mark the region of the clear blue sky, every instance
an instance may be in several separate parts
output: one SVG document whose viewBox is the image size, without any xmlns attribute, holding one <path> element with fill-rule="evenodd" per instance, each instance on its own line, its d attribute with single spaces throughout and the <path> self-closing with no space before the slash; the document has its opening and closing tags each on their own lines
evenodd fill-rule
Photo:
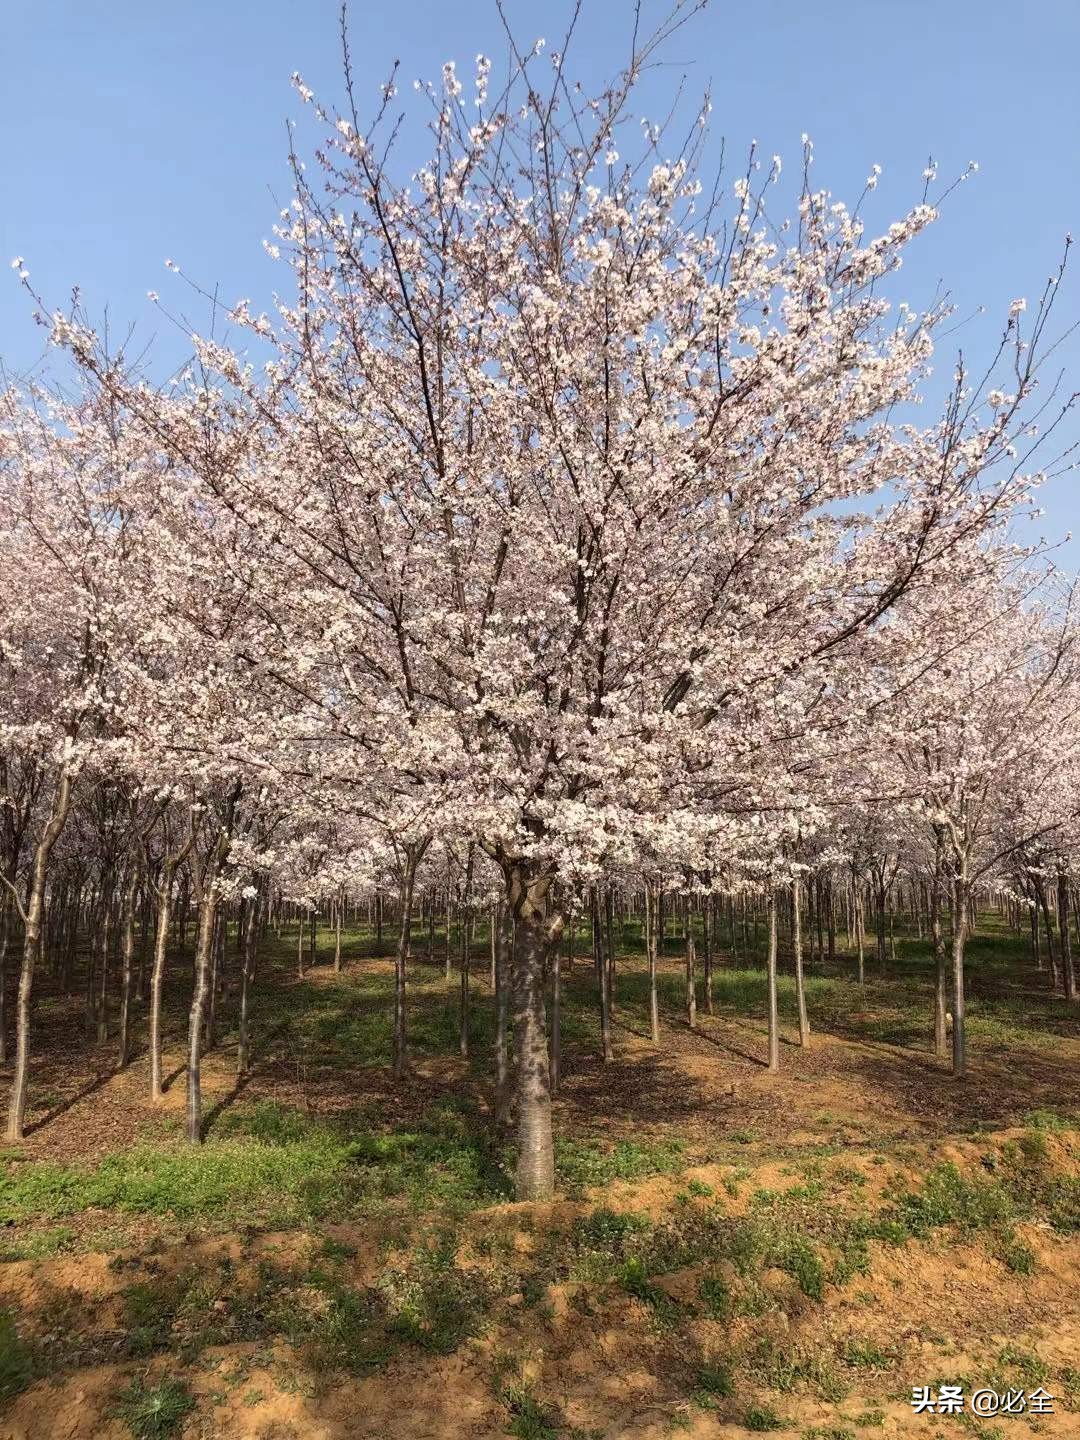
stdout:
<svg viewBox="0 0 1080 1440">
<path fill-rule="evenodd" d="M 341 95 L 336 0 L 48 0 L 3 6 L 0 99 L 0 354 L 9 371 L 26 372 L 40 360 L 44 342 L 7 262 L 21 254 L 49 305 L 61 306 L 76 283 L 96 323 L 107 308 L 114 333 L 134 323 L 141 338 L 155 343 L 154 369 L 163 374 L 181 356 L 177 338 L 148 305 L 148 289 L 181 304 L 181 287 L 163 268 L 165 256 L 227 300 L 247 295 L 259 306 L 286 277 L 260 249 L 290 188 L 285 157 L 285 116 L 300 118 L 299 146 L 314 133 L 288 78 L 294 69 L 329 100 Z M 980 174 L 964 185 L 904 267 L 904 292 L 913 303 L 929 301 L 941 279 L 966 315 L 983 303 L 990 311 L 953 337 L 973 356 L 985 354 L 1013 297 L 1037 295 L 1058 259 L 1066 231 L 1080 236 L 1080 2 L 1074 0 L 988 0 L 714 0 L 669 47 L 666 84 L 686 73 L 692 90 L 713 86 L 715 136 L 740 155 L 753 137 L 795 169 L 804 130 L 816 141 L 816 181 L 853 200 L 873 162 L 884 168 L 873 218 L 892 220 L 919 193 L 922 166 L 932 152 L 943 179 L 978 159 Z M 503 55 L 493 0 L 353 0 L 351 28 L 358 88 L 374 94 L 392 59 L 399 58 L 402 101 L 415 77 L 437 78 L 443 59 L 455 58 L 464 80 L 478 51 Z M 576 48 L 587 78 L 609 73 L 625 55 L 629 0 L 586 0 Z M 558 40 L 568 8 L 564 0 L 506 2 L 520 35 Z M 1080 530 L 1078 478 L 1066 475 L 1045 493 L 1047 536 Z M 1059 329 L 1080 317 L 1080 245 L 1074 274 L 1059 302 Z M 1080 388 L 1080 343 L 1072 339 L 1060 351 L 1072 389 Z M 1071 569 L 1080 568 L 1080 534 L 1060 557 Z"/>
</svg>

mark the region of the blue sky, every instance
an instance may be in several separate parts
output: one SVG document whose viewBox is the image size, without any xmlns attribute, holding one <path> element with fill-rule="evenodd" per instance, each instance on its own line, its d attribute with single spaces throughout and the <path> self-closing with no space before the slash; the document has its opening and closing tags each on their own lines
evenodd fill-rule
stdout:
<svg viewBox="0 0 1080 1440">
<path fill-rule="evenodd" d="M 25 373 L 41 363 L 44 339 L 6 261 L 20 254 L 50 306 L 62 306 L 76 283 L 94 320 L 152 343 L 151 370 L 164 375 L 182 356 L 181 343 L 145 298 L 150 289 L 175 306 L 189 303 L 162 263 L 170 256 L 205 287 L 262 305 L 287 276 L 261 252 L 279 205 L 289 198 L 284 119 L 297 117 L 300 148 L 315 133 L 288 81 L 293 69 L 329 100 L 341 95 L 336 0 L 191 0 L 180 6 L 145 0 L 43 0 L 18 7 L 9 0 L 2 20 L 0 101 L 0 354 L 9 372 Z M 714 142 L 739 156 L 755 137 L 766 157 L 777 151 L 794 171 L 804 130 L 816 142 L 816 182 L 854 201 L 873 162 L 884 168 L 871 219 L 891 221 L 921 192 L 921 170 L 932 153 L 944 179 L 978 160 L 980 173 L 960 189 L 904 267 L 902 293 L 913 302 L 928 302 L 943 283 L 965 316 L 987 306 L 950 339 L 974 359 L 989 352 L 1011 299 L 1036 296 L 1057 262 L 1066 231 L 1080 236 L 1080 91 L 1074 70 L 1080 50 L 1080 2 L 1066 0 L 757 0 L 750 5 L 716 1 L 668 46 L 668 69 L 650 78 L 643 106 L 686 74 L 690 90 L 713 89 Z M 401 99 L 407 103 L 413 77 L 437 77 L 443 59 L 456 58 L 464 80 L 477 51 L 503 55 L 493 0 L 353 0 L 351 30 L 358 90 L 374 95 L 393 58 L 401 59 Z M 577 39 L 578 72 L 594 80 L 616 68 L 626 49 L 629 0 L 586 0 Z M 1080 493 L 1077 476 L 1065 475 L 1046 491 L 1039 531 L 1054 539 L 1078 531 L 1059 558 L 1080 569 Z M 568 5 L 505 0 L 519 35 L 558 40 Z M 1080 318 L 1080 277 L 1074 273 L 1059 301 L 1058 329 Z M 1059 353 L 1072 389 L 1080 389 L 1080 341 L 1069 339 Z M 1080 440 L 1080 420 L 1067 435 Z"/>
</svg>

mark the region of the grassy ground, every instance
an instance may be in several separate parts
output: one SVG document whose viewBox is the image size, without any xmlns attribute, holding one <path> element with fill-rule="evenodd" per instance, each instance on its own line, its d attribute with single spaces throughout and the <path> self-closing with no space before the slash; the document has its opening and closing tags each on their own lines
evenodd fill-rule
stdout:
<svg viewBox="0 0 1080 1440">
<path fill-rule="evenodd" d="M 564 1083 L 556 1104 L 558 1200 L 542 1207 L 511 1204 L 512 1149 L 488 1124 L 492 1007 L 482 943 L 475 950 L 469 1060 L 458 1056 L 456 987 L 421 953 L 410 974 L 410 1076 L 396 1087 L 389 1072 L 391 969 L 366 934 L 348 934 L 342 975 L 329 968 L 329 940 L 304 981 L 293 978 L 295 936 L 267 942 L 256 1001 L 255 1069 L 236 1084 L 234 1037 L 225 1032 L 206 1064 L 207 1140 L 195 1150 L 182 1143 L 184 977 L 170 991 L 168 1070 L 174 1080 L 161 1107 L 148 1103 L 145 1056 L 117 1075 L 109 1052 L 83 1035 L 77 1002 L 46 993 L 39 1014 L 31 1133 L 0 1169 L 0 1440 L 187 1437 L 341 1440 L 348 1436 L 733 1437 L 773 1430 L 818 1440 L 880 1435 L 1080 1435 L 1080 1021 L 1028 966 L 1026 944 L 988 917 L 971 944 L 970 1077 L 956 1083 L 929 1053 L 930 977 L 925 942 L 899 934 L 886 979 L 870 964 L 866 986 L 853 984 L 851 956 L 809 977 L 812 1045 L 797 1046 L 790 980 L 780 987 L 785 1033 L 780 1077 L 765 1072 L 764 976 L 752 961 L 717 969 L 714 1012 L 691 1034 L 681 1016 L 682 977 L 673 940 L 662 972 L 663 1047 L 648 1044 L 647 986 L 638 933 L 626 929 L 616 992 L 616 1060 L 601 1063 L 592 970 L 583 960 L 569 978 L 563 1007 Z M 911 1414 L 912 1385 L 1048 1389 L 1055 1413 L 981 1419 Z"/>
</svg>

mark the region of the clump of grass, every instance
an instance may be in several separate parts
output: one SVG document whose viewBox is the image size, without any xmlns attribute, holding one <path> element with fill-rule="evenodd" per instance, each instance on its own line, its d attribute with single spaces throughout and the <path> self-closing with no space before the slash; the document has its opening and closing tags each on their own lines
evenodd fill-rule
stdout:
<svg viewBox="0 0 1080 1440">
<path fill-rule="evenodd" d="M 717 1273 L 708 1273 L 702 1277 L 699 1290 L 700 1295 L 709 1316 L 716 1320 L 725 1321 L 730 1318 L 732 1310 L 732 1299 L 729 1286 L 723 1277 Z"/>
<path fill-rule="evenodd" d="M 778 1246 L 774 1257 L 777 1264 L 797 1281 L 803 1293 L 809 1298 L 820 1301 L 824 1298 L 825 1268 L 821 1258 L 808 1240 L 800 1235 L 783 1238 Z"/>
<path fill-rule="evenodd" d="M 653 1227 L 647 1218 L 632 1213 L 616 1212 L 602 1205 L 577 1221 L 568 1237 L 572 1258 L 569 1269 L 572 1278 L 597 1282 L 614 1277 L 621 1263 L 629 1256 L 638 1252 L 650 1237 Z"/>
<path fill-rule="evenodd" d="M 1067 1365 L 1060 1370 L 1060 1384 L 1063 1402 L 1067 1408 L 1071 1410 L 1080 1409 L 1080 1369 Z"/>
<path fill-rule="evenodd" d="M 30 1384 L 33 1377 L 33 1363 L 29 1347 L 20 1338 L 13 1315 L 8 1310 L 0 1310 L 0 1403 L 12 1399 Z"/>
<path fill-rule="evenodd" d="M 1050 1367 L 1035 1354 L 1010 1345 L 1003 1348 L 998 1355 L 998 1363 L 1017 1373 L 1025 1388 L 1032 1389 L 1045 1385 L 1050 1377 Z"/>
<path fill-rule="evenodd" d="M 750 1366 L 768 1387 L 783 1393 L 790 1393 L 801 1385 L 808 1386 L 823 1399 L 835 1403 L 845 1398 L 850 1388 L 825 1357 L 818 1353 L 796 1348 L 790 1351 L 778 1353 L 774 1341 L 766 1336 L 760 1340 Z"/>
<path fill-rule="evenodd" d="M 631 1212 L 616 1212 L 608 1207 L 598 1207 L 577 1222 L 573 1234 L 575 1244 L 600 1250 L 621 1251 L 627 1241 L 644 1234 L 651 1228 L 648 1219 Z"/>
<path fill-rule="evenodd" d="M 724 1363 L 713 1362 L 698 1368 L 695 1375 L 694 1394 L 695 1402 L 703 1409 L 715 1408 L 717 1400 L 731 1397 L 734 1392 L 734 1381 L 730 1367 Z"/>
<path fill-rule="evenodd" d="M 654 1323 L 661 1328 L 671 1328 L 677 1321 L 679 1308 L 676 1302 L 650 1279 L 643 1261 L 636 1255 L 625 1260 L 619 1271 L 619 1281 L 626 1292 L 649 1307 Z"/>
<path fill-rule="evenodd" d="M 560 1424 L 560 1417 L 536 1398 L 529 1387 L 523 1384 L 517 1384 L 504 1387 L 501 1396 L 510 1416 L 506 1429 L 508 1434 L 519 1440 L 557 1440 Z"/>
<path fill-rule="evenodd" d="M 37 1260 L 50 1257 L 67 1248 L 75 1238 L 75 1231 L 69 1226 L 53 1226 L 43 1229 L 34 1229 L 21 1236 L 15 1237 L 0 1246 L 0 1262 L 23 1260 Z"/>
<path fill-rule="evenodd" d="M 1072 1117 L 1051 1110 L 1037 1109 L 1027 1113 L 1023 1118 L 1023 1123 L 1032 1129 L 1049 1132 L 1061 1132 L 1077 1128 L 1077 1121 Z"/>
<path fill-rule="evenodd" d="M 477 1333 L 492 1295 L 487 1277 L 456 1266 L 453 1244 L 448 1242 L 418 1252 L 402 1264 L 386 1268 L 377 1283 L 394 1334 L 434 1353 L 449 1353 L 467 1338 Z"/>
<path fill-rule="evenodd" d="M 997 1249 L 997 1254 L 1008 1270 L 1015 1274 L 1026 1276 L 1033 1274 L 1036 1268 L 1036 1259 L 1033 1250 L 1009 1232 L 1002 1237 Z"/>
<path fill-rule="evenodd" d="M 789 1428 L 789 1422 L 778 1414 L 770 1405 L 755 1405 L 748 1408 L 744 1415 L 743 1423 L 746 1429 L 755 1432 L 766 1432 Z"/>
<path fill-rule="evenodd" d="M 158 1281 L 138 1281 L 122 1291 L 123 1317 L 129 1352 L 136 1356 L 146 1356 L 169 1345 L 173 1326 L 183 1291 L 177 1284 L 168 1284 Z"/>
<path fill-rule="evenodd" d="M 128 1387 L 116 1397 L 113 1413 L 126 1424 L 135 1440 L 167 1440 L 178 1432 L 185 1419 L 195 1408 L 195 1401 L 184 1382 L 174 1379 L 165 1379 L 152 1385 L 142 1377 L 136 1377 Z"/>
<path fill-rule="evenodd" d="M 842 1351 L 842 1357 L 847 1365 L 860 1369 L 881 1370 L 888 1369 L 897 1359 L 896 1353 L 893 1349 L 881 1346 L 870 1340 L 853 1340 L 848 1341 Z"/>
<path fill-rule="evenodd" d="M 685 1164 L 684 1147 L 678 1142 L 668 1140 L 649 1142 L 620 1141 L 609 1148 L 598 1143 L 563 1140 L 555 1143 L 556 1168 L 561 1181 L 570 1188 L 583 1188 L 607 1184 L 614 1180 L 631 1180 L 676 1171 Z"/>
</svg>

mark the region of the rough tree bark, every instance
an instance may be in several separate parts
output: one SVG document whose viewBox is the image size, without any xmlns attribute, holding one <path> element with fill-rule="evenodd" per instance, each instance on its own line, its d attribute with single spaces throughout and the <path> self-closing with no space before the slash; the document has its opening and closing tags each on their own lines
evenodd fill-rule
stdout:
<svg viewBox="0 0 1080 1440">
<path fill-rule="evenodd" d="M 121 1070 L 127 1066 L 130 1053 L 130 1017 L 135 939 L 136 901 L 140 876 L 137 865 L 133 864 L 123 900 L 121 950 L 122 980 L 119 1024 L 118 1065 Z"/>
<path fill-rule="evenodd" d="M 766 905 L 768 925 L 767 970 L 768 1044 L 768 1069 L 772 1072 L 779 1071 L 779 1043 L 777 989 L 777 921 L 775 892 L 770 884 L 766 894 Z"/>
<path fill-rule="evenodd" d="M 807 1012 L 803 967 L 802 935 L 801 926 L 801 889 L 799 880 L 796 876 L 791 883 L 792 921 L 792 939 L 800 1045 L 805 1047 L 809 1041 L 810 1030 Z"/>
<path fill-rule="evenodd" d="M 507 907 L 500 907 L 500 921 L 496 942 L 495 999 L 495 1121 L 500 1129 L 506 1126 L 511 1104 L 511 1069 L 508 1045 L 509 1035 L 510 964 L 513 920 Z"/>
<path fill-rule="evenodd" d="M 229 794 L 218 835 L 213 841 L 201 871 L 196 878 L 198 905 L 198 924 L 195 954 L 195 978 L 189 1020 L 187 1090 L 187 1139 L 194 1144 L 202 1140 L 201 1059 L 219 896 L 217 881 L 231 844 L 234 813 L 242 789 L 238 783 Z"/>
<path fill-rule="evenodd" d="M 650 1030 L 652 1044 L 658 1047 L 660 1042 L 659 1013 L 657 979 L 657 947 L 658 939 L 657 930 L 660 904 L 659 893 L 650 886 L 646 888 L 646 939 L 649 979 Z"/>
<path fill-rule="evenodd" d="M 688 931 L 685 944 L 686 1000 L 687 1021 L 689 1029 L 695 1030 L 697 1021 L 696 984 L 696 952 L 693 934 Z"/>
<path fill-rule="evenodd" d="M 947 1022 L 948 996 L 948 970 L 941 914 L 944 877 L 944 838 L 940 831 L 936 835 L 935 861 L 930 894 L 930 928 L 936 975 L 934 1025 L 934 1040 L 935 1054 L 943 1060 L 948 1052 Z"/>
<path fill-rule="evenodd" d="M 1070 926 L 1070 898 L 1067 874 L 1062 869 L 1058 876 L 1058 908 L 1059 942 L 1062 967 L 1062 982 L 1065 996 L 1071 1003 L 1078 999 L 1075 968 L 1071 945 Z"/>
<path fill-rule="evenodd" d="M 544 972 L 548 947 L 559 942 L 563 919 L 551 912 L 552 873 L 523 860 L 504 861 L 510 911 L 514 920 L 512 995 L 516 1072 L 517 1122 L 517 1165 L 515 1189 L 517 1201 L 549 1200 L 554 1192 L 554 1161 L 551 1114 L 551 1086 L 544 1000 Z"/>
<path fill-rule="evenodd" d="M 614 1058 L 611 1029 L 609 980 L 610 974 L 605 954 L 601 905 L 598 887 L 594 887 L 592 919 L 595 963 L 599 989 L 602 1049 L 604 1062 L 611 1062 Z"/>
<path fill-rule="evenodd" d="M 39 951 L 49 857 L 67 819 L 71 804 L 73 777 L 66 771 L 59 780 L 50 816 L 35 850 L 27 906 L 23 908 L 13 887 L 11 893 L 20 912 L 24 928 L 23 954 L 17 1002 L 15 1064 L 7 1116 L 6 1135 L 7 1142 L 20 1142 L 24 1137 L 25 1114 L 29 1073 L 31 1005 L 34 970 Z"/>
<path fill-rule="evenodd" d="M 261 899 L 261 895 L 252 898 L 245 917 L 243 940 L 238 1026 L 237 1070 L 239 1075 L 245 1074 L 249 1066 L 250 1054 L 249 1021 L 249 997 L 254 975 L 259 926 Z"/>
<path fill-rule="evenodd" d="M 428 840 L 407 842 L 402 847 L 399 896 L 401 916 L 395 959 L 395 994 L 394 1011 L 393 1070 L 394 1080 L 400 1080 L 405 1072 L 407 1052 L 406 1017 L 406 968 L 410 950 L 412 913 L 416 871 L 427 846 Z"/>
<path fill-rule="evenodd" d="M 964 956 L 969 924 L 969 884 L 965 857 L 958 857 L 953 883 L 953 935 L 952 944 L 953 1020 L 952 1045 L 954 1078 L 962 1078 L 966 1072 Z"/>
</svg>

